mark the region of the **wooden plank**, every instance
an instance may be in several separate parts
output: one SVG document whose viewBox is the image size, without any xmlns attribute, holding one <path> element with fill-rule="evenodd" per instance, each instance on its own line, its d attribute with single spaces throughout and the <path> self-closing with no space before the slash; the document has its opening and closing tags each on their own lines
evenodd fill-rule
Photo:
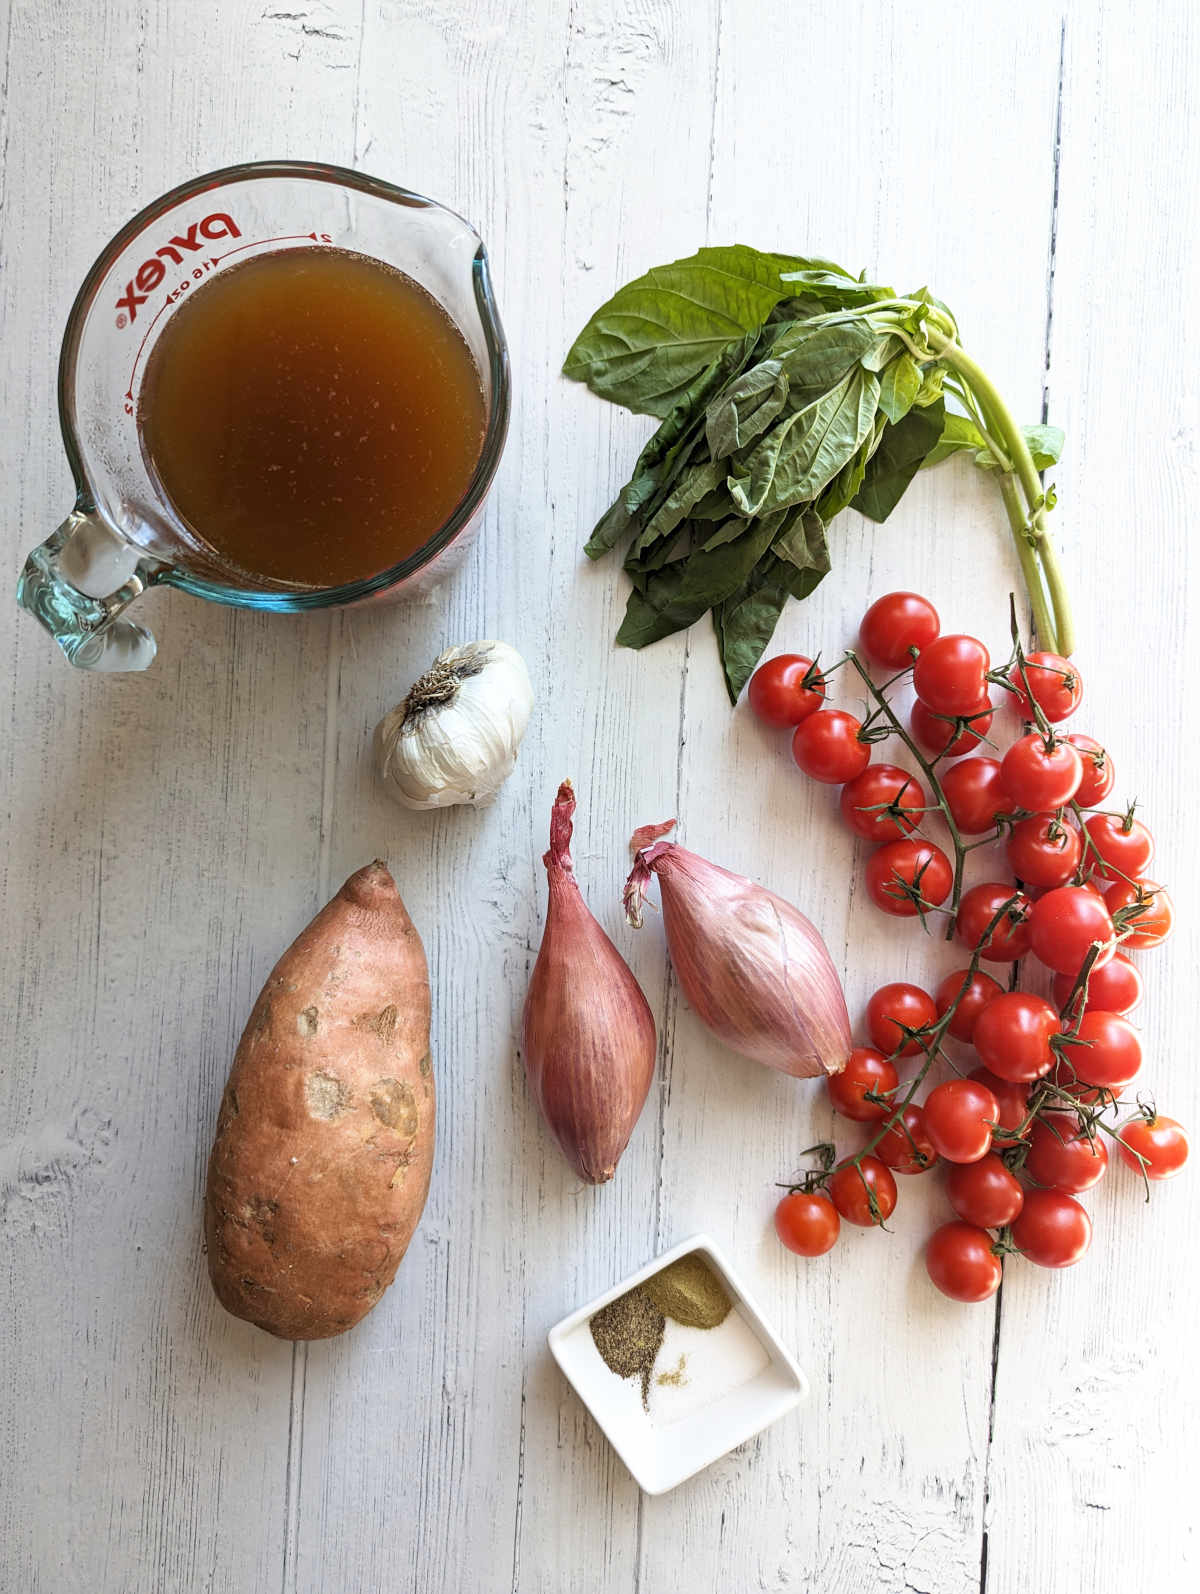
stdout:
<svg viewBox="0 0 1200 1594">
<path fill-rule="evenodd" d="M 681 1000 L 675 1018 L 663 1165 L 662 1243 L 704 1227 L 729 1246 L 809 1372 L 814 1392 L 809 1407 L 672 1495 L 645 1505 L 640 1586 L 670 1587 L 673 1568 L 702 1566 L 704 1587 L 846 1590 L 910 1588 L 956 1594 L 979 1585 L 994 1313 L 954 1308 L 931 1290 L 920 1262 L 920 1246 L 948 1211 L 936 1177 L 903 1180 L 891 1236 L 850 1231 L 827 1259 L 804 1263 L 780 1249 L 769 1226 L 772 1207 L 804 1148 L 831 1136 L 848 1149 L 862 1138 L 834 1125 L 823 1089 L 769 1074 L 713 1045 Z M 731 13 L 722 36 L 709 241 L 737 239 L 831 257 L 902 289 L 926 283 L 960 315 L 964 337 L 1027 420 L 1039 416 L 1057 69 L 1057 23 L 1043 16 L 1022 33 L 982 14 L 891 17 L 874 8 L 808 7 L 801 36 L 786 5 L 759 7 L 752 31 Z M 786 736 L 765 734 L 743 707 L 730 715 L 710 635 L 703 625 L 690 637 L 679 809 L 685 845 L 776 888 L 816 918 L 842 971 L 855 1017 L 876 985 L 907 977 L 926 985 L 963 961 L 961 954 L 877 913 L 860 886 L 867 847 L 850 841 L 836 812 L 836 792 L 804 781 L 791 762 Z M 774 649 L 834 656 L 853 640 L 866 603 L 889 590 L 917 587 L 936 601 L 947 629 L 981 630 L 1002 658 L 1008 636 L 1007 595 L 1017 577 L 999 499 L 968 467 L 954 464 L 919 482 L 883 528 L 846 514 L 832 529 L 834 571 L 807 604 L 788 607 Z M 968 131 L 1004 124 L 1002 146 Z M 794 49 L 764 50 L 763 39 L 784 39 L 792 27 Z M 860 695 L 844 680 L 836 697 L 852 708 Z M 935 112 L 919 87 L 936 79 Z"/>
<path fill-rule="evenodd" d="M 546 3 L 505 22 L 502 50 L 494 9 L 446 5 L 377 18 L 365 38 L 360 147 L 364 164 L 437 195 L 477 219 L 488 240 L 514 361 L 514 430 L 480 542 L 462 576 L 400 625 L 385 615 L 347 618 L 338 696 L 338 783 L 333 813 L 334 876 L 385 848 L 429 948 L 437 993 L 434 1054 L 441 1100 L 438 1159 L 427 1217 L 392 1294 L 352 1338 L 308 1352 L 296 1588 L 375 1591 L 383 1564 L 413 1566 L 417 1588 L 590 1590 L 634 1585 L 639 1492 L 550 1360 L 544 1338 L 553 1321 L 652 1254 L 661 1100 L 655 1092 L 612 1186 L 582 1189 L 536 1119 L 515 1051 L 520 1012 L 544 917 L 547 815 L 558 780 L 571 774 L 579 795 L 576 866 L 594 910 L 633 960 L 653 1005 L 662 1005 L 662 952 L 622 932 L 618 897 L 627 840 L 651 780 L 673 785 L 683 642 L 640 658 L 611 648 L 624 597 L 615 567 L 589 568 L 580 551 L 586 530 L 617 489 L 644 427 L 555 376 L 570 339 L 604 293 L 649 262 L 648 237 L 684 251 L 703 229 L 708 137 L 683 166 L 667 130 L 708 100 L 713 49 L 695 10 L 657 3 L 630 7 L 604 22 Z M 378 794 L 364 765 L 371 726 L 441 646 L 475 636 L 503 636 L 527 657 L 539 702 L 516 775 L 486 814 L 405 815 Z M 664 218 L 661 195 L 684 192 Z"/>
<path fill-rule="evenodd" d="M 9 731 L 2 742 L 10 821 L 1 869 L 4 905 L 0 1168 L 4 1321 L 0 1585 L 34 1591 L 274 1590 L 282 1574 L 292 1348 L 226 1316 L 211 1296 L 200 1248 L 199 1202 L 217 1098 L 252 998 L 275 957 L 316 908 L 330 623 L 238 614 L 163 592 L 142 605 L 162 647 L 150 674 L 118 679 L 77 674 L 9 599 L 0 608 Z M 327 69 L 331 41 L 310 40 L 290 63 L 291 36 L 244 5 L 148 9 L 118 0 L 102 5 L 13 7 L 8 45 L 3 253 L 5 570 L 69 508 L 69 479 L 53 410 L 56 349 L 72 294 L 98 247 L 135 209 L 184 176 L 252 153 L 317 153 L 348 159 L 352 116 L 339 109 L 343 82 Z M 284 72 L 293 101 L 282 132 L 274 86 Z"/>
<path fill-rule="evenodd" d="M 1200 244 L 1195 206 L 1176 198 L 1193 192 L 1200 172 L 1200 138 L 1195 119 L 1200 39 L 1193 7 L 1168 3 L 1147 30 L 1131 6 L 1106 2 L 1069 11 L 1067 20 L 1049 395 L 1052 418 L 1066 428 L 1069 444 L 1059 471 L 1060 523 L 1079 628 L 1078 653 L 1087 693 L 1079 724 L 1111 747 L 1119 775 L 1113 800 L 1139 799 L 1158 846 L 1155 876 L 1167 879 L 1183 912 L 1170 945 L 1138 957 L 1148 985 L 1141 1025 L 1147 1058 L 1134 1090 L 1155 1098 L 1163 1111 L 1195 1127 L 1200 1097 L 1180 992 L 1195 975 L 1198 943 L 1190 912 L 1200 870 L 1186 800 L 1194 767 L 1185 671 L 1200 642 L 1196 619 L 1197 559 L 1186 521 L 1200 483 L 1191 426 L 1196 319 L 1178 308 L 1174 287 L 1192 279 Z M 988 1594 L 1057 1586 L 1067 1568 L 1076 1587 L 1115 1588 L 1122 1573 L 1140 1587 L 1184 1587 L 1198 1566 L 1195 1514 L 1187 1487 L 1200 1398 L 1186 1327 L 1200 1312 L 1200 1284 L 1181 1260 L 1192 1251 L 1194 1199 L 1184 1179 L 1155 1189 L 1148 1206 L 1135 1179 L 1118 1167 L 1084 1200 L 1096 1225 L 1090 1256 L 1064 1275 L 1011 1265 L 1006 1278 L 990 1479 Z"/>
</svg>

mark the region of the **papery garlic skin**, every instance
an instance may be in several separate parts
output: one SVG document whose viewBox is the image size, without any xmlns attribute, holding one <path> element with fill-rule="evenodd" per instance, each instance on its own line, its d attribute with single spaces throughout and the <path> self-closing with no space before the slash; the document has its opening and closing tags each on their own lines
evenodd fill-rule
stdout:
<svg viewBox="0 0 1200 1594">
<path fill-rule="evenodd" d="M 404 701 L 382 719 L 375 731 L 375 765 L 390 796 L 409 809 L 426 810 L 460 804 L 480 806 L 490 802 L 514 768 L 520 743 L 528 724 L 534 699 L 527 667 L 517 651 L 501 641 L 483 640 L 445 650 L 414 685 Z"/>
</svg>

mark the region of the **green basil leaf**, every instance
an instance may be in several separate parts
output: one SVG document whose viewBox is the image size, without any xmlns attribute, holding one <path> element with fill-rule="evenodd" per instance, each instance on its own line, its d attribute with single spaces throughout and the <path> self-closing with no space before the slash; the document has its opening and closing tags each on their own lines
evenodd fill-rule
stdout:
<svg viewBox="0 0 1200 1594">
<path fill-rule="evenodd" d="M 666 416 L 696 378 L 735 341 L 752 332 L 756 335 L 778 301 L 802 290 L 781 275 L 808 263 L 794 257 L 764 253 L 742 245 L 700 249 L 696 255 L 657 267 L 623 287 L 594 314 L 572 345 L 563 368 L 566 377 L 584 382 L 599 395 L 640 413 Z"/>
<path fill-rule="evenodd" d="M 805 400 L 797 394 L 824 392 L 859 364 L 879 342 L 880 332 L 869 317 L 861 316 L 812 328 L 796 323 L 774 344 L 773 355 L 778 360 L 792 390 L 790 408 L 797 409 L 805 407 Z"/>
<path fill-rule="evenodd" d="M 879 407 L 893 425 L 898 423 L 914 405 L 922 385 L 922 368 L 913 355 L 906 350 L 890 362 L 883 371 L 880 380 Z"/>
<path fill-rule="evenodd" d="M 892 512 L 923 462 L 944 436 L 944 408 L 940 400 L 932 406 L 911 409 L 897 424 L 887 426 L 876 450 L 868 464 L 861 488 L 853 501 L 853 506 L 869 518 L 882 523 Z"/>
<path fill-rule="evenodd" d="M 671 491 L 633 543 L 630 557 L 636 557 L 661 539 L 673 533 L 690 514 L 692 508 L 722 482 L 725 473 L 722 465 L 709 461 L 694 466 L 679 475 Z"/>
<path fill-rule="evenodd" d="M 740 513 L 753 516 L 815 499 L 854 454 L 873 428 L 879 393 L 879 378 L 858 366 L 813 404 L 770 431 L 727 479 L 731 496 Z"/>
<path fill-rule="evenodd" d="M 869 462 L 877 448 L 887 424 L 886 417 L 880 412 L 877 416 L 870 435 L 851 459 L 833 479 L 816 500 L 814 508 L 826 525 L 839 513 L 851 504 L 861 488 Z"/>
<path fill-rule="evenodd" d="M 710 458 L 714 461 L 724 459 L 760 435 L 782 410 L 788 395 L 788 380 L 778 360 L 771 358 L 751 367 L 728 385 L 709 407 L 706 416 L 706 436 Z"/>
<path fill-rule="evenodd" d="M 744 583 L 780 528 L 781 516 L 768 515 L 744 524 L 747 528 L 734 540 L 692 553 L 687 560 L 650 576 L 636 586 L 628 602 L 626 614 L 617 635 L 617 644 L 638 649 L 687 627 Z"/>
<path fill-rule="evenodd" d="M 1036 467 L 1039 471 L 1047 469 L 1060 459 L 1065 440 L 1065 434 L 1061 428 L 1046 424 L 1025 427 L 1021 429 L 1031 453 Z"/>
<path fill-rule="evenodd" d="M 868 284 L 860 277 L 856 279 L 843 268 L 830 261 L 814 258 L 795 263 L 798 269 L 784 270 L 783 279 L 795 293 L 819 299 L 826 310 L 838 308 L 852 308 L 895 298 L 895 289 L 879 285 Z"/>
<path fill-rule="evenodd" d="M 830 561 L 824 523 L 819 513 L 810 505 L 804 505 L 790 512 L 787 523 L 777 535 L 771 546 L 772 553 L 787 562 L 792 571 L 814 575 L 818 579 L 830 570 Z"/>
<path fill-rule="evenodd" d="M 956 412 L 946 411 L 944 415 L 943 428 L 938 441 L 922 462 L 922 468 L 933 467 L 954 454 L 967 449 L 975 451 L 982 450 L 986 447 L 983 437 L 973 420 Z"/>
<path fill-rule="evenodd" d="M 735 704 L 770 641 L 781 613 L 790 595 L 790 587 L 784 575 L 784 564 L 769 553 L 754 569 L 738 591 L 713 608 L 713 619 L 724 676 L 731 703 Z"/>
</svg>

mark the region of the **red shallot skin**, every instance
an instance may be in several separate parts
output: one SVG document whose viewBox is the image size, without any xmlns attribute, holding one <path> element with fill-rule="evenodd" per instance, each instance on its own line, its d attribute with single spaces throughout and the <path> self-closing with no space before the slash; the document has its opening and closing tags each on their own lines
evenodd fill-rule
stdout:
<svg viewBox="0 0 1200 1594">
<path fill-rule="evenodd" d="M 657 840 L 671 825 L 646 826 L 635 834 L 633 845 L 639 849 L 625 895 L 627 914 L 634 927 L 640 926 L 640 906 L 651 874 L 658 874 L 664 923 L 672 964 L 687 999 L 707 1028 L 734 1051 L 798 1078 L 840 1073 L 852 1050 L 850 1024 L 840 981 L 823 941 L 812 923 L 792 905 L 753 881 L 723 869 L 676 844 Z"/>
<path fill-rule="evenodd" d="M 544 1119 L 567 1159 L 584 1180 L 598 1185 L 611 1179 L 642 1110 L 652 1081 L 656 1054 L 656 1034 L 652 1012 L 632 972 L 587 907 L 574 876 L 569 851 L 575 798 L 569 781 L 562 782 L 552 812 L 550 850 L 543 856 L 550 884 L 547 920 L 524 1008 L 522 1053 L 528 1082 Z"/>
</svg>

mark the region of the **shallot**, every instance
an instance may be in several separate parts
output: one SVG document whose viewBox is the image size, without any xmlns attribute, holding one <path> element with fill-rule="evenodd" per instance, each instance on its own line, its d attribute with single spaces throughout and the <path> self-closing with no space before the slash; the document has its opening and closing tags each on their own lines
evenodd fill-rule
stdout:
<svg viewBox="0 0 1200 1594">
<path fill-rule="evenodd" d="M 798 1078 L 841 1072 L 852 1050 L 849 1021 L 840 981 L 822 939 L 810 921 L 788 902 L 748 879 L 732 873 L 673 843 L 659 840 L 675 823 L 639 828 L 631 843 L 637 854 L 625 891 L 626 916 L 636 929 L 641 926 L 641 907 L 652 873 L 659 877 L 664 924 L 672 963 L 686 997 L 706 1027 L 733 1050 Z"/>
<path fill-rule="evenodd" d="M 522 1051 L 528 1081 L 545 1121 L 568 1160 L 584 1180 L 597 1184 L 610 1180 L 642 1111 L 652 1080 L 656 1049 L 654 1018 L 635 977 L 588 908 L 575 878 L 569 850 L 575 799 L 570 781 L 562 782 L 552 809 L 550 847 L 543 858 L 549 881 L 547 920 L 524 1009 Z"/>
</svg>

